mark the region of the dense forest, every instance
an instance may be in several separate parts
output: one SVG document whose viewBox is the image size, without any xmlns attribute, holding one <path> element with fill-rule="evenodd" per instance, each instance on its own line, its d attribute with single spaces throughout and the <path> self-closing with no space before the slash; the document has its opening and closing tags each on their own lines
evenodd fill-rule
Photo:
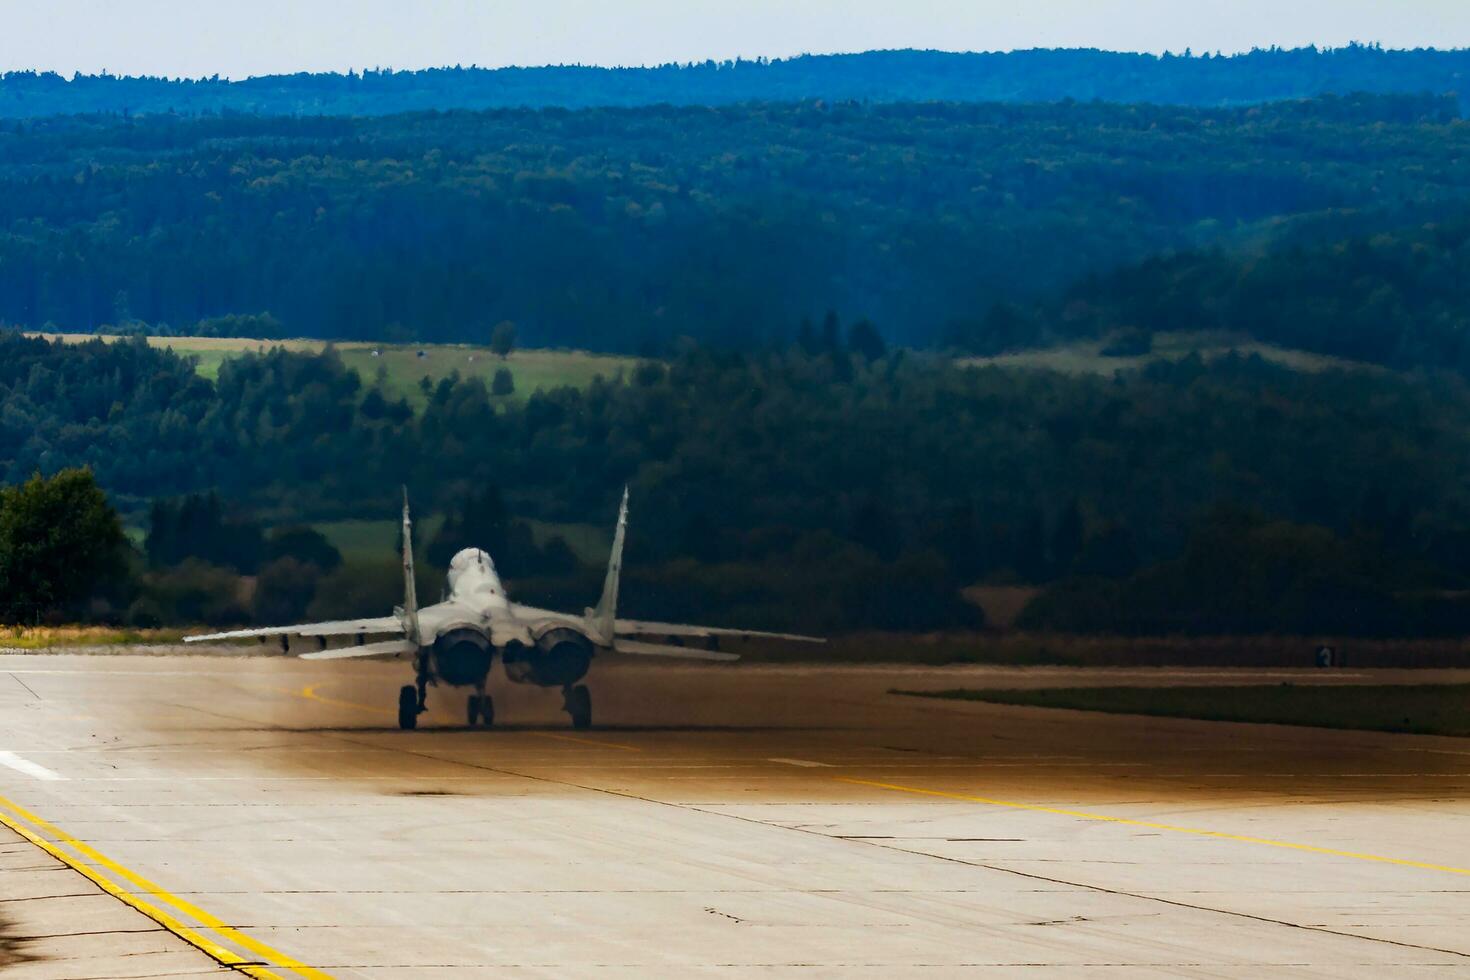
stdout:
<svg viewBox="0 0 1470 980">
<path fill-rule="evenodd" d="M 290 336 L 482 341 L 496 322 L 513 321 L 525 346 L 576 346 L 619 352 L 666 352 L 677 337 L 750 350 L 797 335 L 801 321 L 833 309 L 872 320 L 890 343 L 930 345 L 999 302 L 1037 303 L 1080 280 L 1173 249 L 1266 247 L 1283 238 L 1302 245 L 1429 219 L 1468 195 L 1470 134 L 1452 98 L 1389 95 L 1336 97 L 1247 108 L 1197 109 L 1105 104 L 753 104 L 707 107 L 425 113 L 372 118 L 68 117 L 0 125 L 0 322 L 83 331 L 144 325 L 153 332 L 212 330 L 222 316 Z"/>
<path fill-rule="evenodd" d="M 986 354 L 1066 342 L 1081 337 L 1109 337 L 1112 349 L 1124 354 L 1147 351 L 1157 334 L 1184 331 L 1218 331 L 1275 345 L 1402 369 L 1446 369 L 1470 376 L 1470 221 L 1460 209 L 1442 220 L 1319 244 L 1284 243 L 1264 250 L 1227 251 L 1219 248 L 1159 255 L 1108 274 L 1085 279 L 1058 298 L 1026 309 L 1007 305 L 950 325 L 947 341 L 957 349 Z"/>
<path fill-rule="evenodd" d="M 1250 358 L 1164 363 L 1110 378 L 957 367 L 933 355 L 867 350 L 861 331 L 812 332 L 801 344 L 748 353 L 695 349 L 583 391 L 564 388 L 497 409 L 479 379 L 440 382 L 421 414 L 383 396 L 334 357 L 274 352 L 227 361 L 216 384 L 197 377 L 188 362 L 138 341 L 64 345 L 7 334 L 0 341 L 0 456 L 6 482 L 82 465 L 90 467 L 118 507 L 140 519 L 152 500 L 215 489 L 250 523 L 281 528 L 320 518 L 392 515 L 400 482 L 425 512 L 447 513 L 464 528 L 500 504 L 466 504 L 499 487 L 513 517 L 596 523 L 611 517 L 620 487 L 631 484 L 637 533 L 629 544 L 630 602 L 644 615 L 737 614 L 768 625 L 916 628 L 973 623 L 957 589 L 977 581 L 1063 583 L 1035 621 L 1098 627 L 1096 607 L 1067 600 L 1083 581 L 1117 590 L 1184 553 L 1214 521 L 1267 527 L 1241 567 L 1315 554 L 1346 580 L 1297 575 L 1302 589 L 1329 596 L 1297 617 L 1262 615 L 1278 626 L 1317 623 L 1309 614 L 1326 602 L 1348 628 L 1382 631 L 1442 622 L 1398 609 L 1399 595 L 1464 587 L 1470 576 L 1463 534 L 1470 508 L 1470 388 L 1457 379 L 1366 371 L 1293 372 Z M 178 527 L 219 526 L 229 516 L 197 504 L 189 512 L 152 508 L 150 557 L 163 564 L 188 557 L 249 572 L 270 562 L 270 535 L 226 533 L 230 550 L 198 551 L 216 536 Z M 584 604 L 597 579 L 565 556 L 520 544 L 505 530 L 506 573 L 538 596 Z M 1364 588 L 1388 611 L 1352 620 Z M 1281 586 L 1241 600 L 1284 602 L 1295 593 Z M 1201 608 L 1194 622 L 1250 627 Z M 1173 600 L 1172 615 L 1188 617 L 1189 604 Z M 1205 577 L 1194 598 L 1216 594 Z M 1176 574 L 1154 580 L 1183 588 Z"/>
<path fill-rule="evenodd" d="M 468 542 L 491 548 L 520 596 L 577 609 L 595 595 L 600 569 L 550 529 L 610 523 L 621 487 L 633 490 L 627 597 L 631 614 L 814 630 L 974 628 L 984 617 L 961 593 L 974 584 L 1039 587 L 1020 620 L 1027 628 L 1131 633 L 1280 631 L 1426 635 L 1470 629 L 1470 127 L 1461 116 L 1466 53 L 1355 48 L 1214 58 L 1035 52 L 988 56 L 910 52 L 652 69 L 462 70 L 197 82 L 13 74 L 0 82 L 0 333 L 0 619 L 85 618 L 142 624 L 331 618 L 382 611 L 401 591 L 394 555 L 341 554 L 314 524 L 394 515 L 401 485 L 437 531 L 420 542 L 424 595 L 448 556 Z M 509 348 L 567 346 L 640 355 L 617 377 L 510 398 L 457 373 L 405 393 L 347 369 L 335 352 L 243 354 L 209 370 L 141 340 L 142 333 L 488 343 L 495 330 Z M 970 365 L 952 355 L 1087 346 L 1128 369 L 1078 374 Z M 1302 371 L 1241 355 L 1142 358 L 1162 335 L 1195 332 L 1291 349 Z M 124 333 L 130 340 L 61 345 L 13 328 Z"/>
<path fill-rule="evenodd" d="M 75 76 L 69 79 L 51 73 L 9 72 L 0 77 L 0 118 L 82 113 L 244 113 L 268 115 L 374 115 L 426 109 L 724 104 L 752 101 L 981 101 L 1038 102 L 1066 99 L 1218 106 L 1357 92 L 1469 93 L 1463 79 L 1470 70 L 1470 51 L 1398 51 L 1355 45 L 1340 49 L 1259 50 L 1232 56 L 1115 53 L 1095 50 L 1034 50 L 1005 53 L 952 53 L 908 50 L 636 68 L 561 66 L 488 70 L 462 67 L 416 71 L 369 70 L 347 74 L 299 74 L 238 80 Z"/>
</svg>

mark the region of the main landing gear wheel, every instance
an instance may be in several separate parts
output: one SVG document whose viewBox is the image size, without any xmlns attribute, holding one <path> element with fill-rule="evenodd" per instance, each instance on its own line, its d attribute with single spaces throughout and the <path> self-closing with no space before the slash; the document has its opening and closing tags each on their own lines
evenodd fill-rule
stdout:
<svg viewBox="0 0 1470 980">
<path fill-rule="evenodd" d="M 586 729 L 590 727 L 592 722 L 592 710 L 590 692 L 586 685 L 578 685 L 564 690 L 565 709 L 571 717 L 573 728 L 578 729 Z"/>
<path fill-rule="evenodd" d="M 398 704 L 398 719 L 399 727 L 404 730 L 412 730 L 416 728 L 418 709 L 418 695 L 414 685 L 405 685 L 400 690 Z"/>
<path fill-rule="evenodd" d="M 468 697 L 467 708 L 467 720 L 470 727 L 481 725 L 485 727 L 492 727 L 494 720 L 494 707 L 492 698 L 488 695 L 477 695 L 473 694 Z"/>
</svg>

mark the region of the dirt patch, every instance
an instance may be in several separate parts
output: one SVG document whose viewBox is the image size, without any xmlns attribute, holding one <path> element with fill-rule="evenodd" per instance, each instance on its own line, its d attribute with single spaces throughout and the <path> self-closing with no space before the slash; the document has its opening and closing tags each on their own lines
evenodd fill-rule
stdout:
<svg viewBox="0 0 1470 980">
<path fill-rule="evenodd" d="M 453 797 L 465 795 L 457 792 L 441 790 L 407 790 L 405 791 L 398 791 L 392 795 L 407 797 Z"/>
<path fill-rule="evenodd" d="M 26 948 L 31 940 L 16 935 L 14 924 L 0 912 L 0 970 L 10 966 L 33 961 L 38 958 L 28 953 Z"/>
</svg>

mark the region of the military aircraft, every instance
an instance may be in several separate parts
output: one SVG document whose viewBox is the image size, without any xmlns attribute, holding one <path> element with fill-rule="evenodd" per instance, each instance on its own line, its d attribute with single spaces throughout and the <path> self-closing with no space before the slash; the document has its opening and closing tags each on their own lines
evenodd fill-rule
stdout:
<svg viewBox="0 0 1470 980">
<path fill-rule="evenodd" d="M 628 511 L 628 491 L 624 489 L 603 590 L 598 604 L 580 616 L 535 608 L 510 601 L 490 555 L 476 547 L 460 550 L 449 563 L 446 601 L 419 609 L 416 596 L 411 517 L 405 488 L 402 521 L 405 602 L 387 617 L 241 630 L 185 637 L 186 644 L 251 637 L 279 637 L 283 652 L 290 652 L 290 637 L 314 638 L 318 649 L 300 655 L 302 659 L 319 660 L 412 655 L 416 681 L 399 689 L 398 720 L 401 729 L 414 729 L 425 705 L 429 685 L 474 688 L 467 701 L 468 725 L 493 725 L 495 705 L 485 689 L 497 653 L 511 682 L 560 688 L 574 728 L 588 728 L 592 722 L 591 695 L 581 682 L 597 652 L 729 661 L 739 657 L 717 649 L 719 637 L 745 637 L 824 642 L 820 637 L 619 619 L 615 616 Z M 357 645 L 329 649 L 330 637 L 355 636 Z M 683 645 L 690 640 L 705 640 L 708 650 Z M 397 638 L 365 643 L 373 635 L 392 635 Z"/>
</svg>

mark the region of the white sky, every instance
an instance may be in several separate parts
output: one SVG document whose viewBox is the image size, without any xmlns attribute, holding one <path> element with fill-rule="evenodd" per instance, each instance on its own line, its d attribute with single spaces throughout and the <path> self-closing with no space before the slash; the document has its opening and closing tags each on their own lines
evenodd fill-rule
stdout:
<svg viewBox="0 0 1470 980">
<path fill-rule="evenodd" d="M 461 63 L 488 66 L 572 63 L 623 65 L 908 47 L 971 50 L 1082 46 L 1136 51 L 1244 50 L 1254 46 L 1341 45 L 1354 40 L 1379 42 L 1389 47 L 1470 47 L 1470 0 L 803 0 L 233 0 L 0 0 L 0 70 L 29 68 L 88 73 L 245 76 L 296 71 L 376 67 L 413 68 Z"/>
</svg>

